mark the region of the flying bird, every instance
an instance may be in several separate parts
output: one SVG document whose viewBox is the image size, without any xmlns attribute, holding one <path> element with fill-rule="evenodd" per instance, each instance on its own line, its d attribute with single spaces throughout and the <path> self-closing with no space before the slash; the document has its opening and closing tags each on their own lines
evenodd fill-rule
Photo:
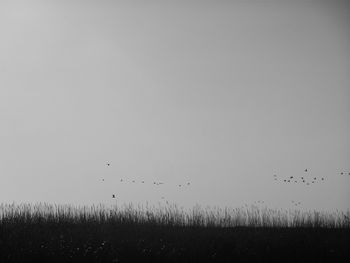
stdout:
<svg viewBox="0 0 350 263">
<path fill-rule="evenodd" d="M 307 169 L 303 170 L 306 172 L 309 170 Z"/>
<path fill-rule="evenodd" d="M 115 198 L 115 194 L 114 195 L 113 193 L 112 198 Z"/>
<path fill-rule="evenodd" d="M 108 166 L 110 166 L 110 163 L 105 164 Z"/>
</svg>

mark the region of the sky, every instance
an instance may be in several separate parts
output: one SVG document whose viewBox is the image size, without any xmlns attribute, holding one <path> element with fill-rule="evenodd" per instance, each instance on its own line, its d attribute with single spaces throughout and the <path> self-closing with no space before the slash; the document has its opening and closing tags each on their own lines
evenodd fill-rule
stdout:
<svg viewBox="0 0 350 263">
<path fill-rule="evenodd" d="M 263 201 L 265 206 L 289 208 L 292 201 L 300 202 L 300 209 L 350 209 L 350 50 L 350 4 L 345 1 L 162 1 L 57 0 L 0 1 L 0 202 L 40 202 L 81 204 L 104 203 L 139 203 L 162 204 L 167 201 L 185 206 L 239 206 Z"/>
</svg>

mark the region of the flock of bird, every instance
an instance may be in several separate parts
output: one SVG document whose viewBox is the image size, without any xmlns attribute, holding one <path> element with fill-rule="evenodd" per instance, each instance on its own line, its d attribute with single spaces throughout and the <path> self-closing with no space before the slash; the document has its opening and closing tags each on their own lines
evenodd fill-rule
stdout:
<svg viewBox="0 0 350 263">
<path fill-rule="evenodd" d="M 303 176 L 295 177 L 297 176 L 290 176 L 286 178 L 281 178 L 274 174 L 273 177 L 274 181 L 281 181 L 284 183 L 302 183 L 308 185 L 322 182 L 326 181 L 324 177 L 317 178 L 319 177 L 313 177 L 307 174 Z M 302 203 L 299 201 L 292 200 L 291 202 L 293 206 L 297 207 L 301 205 Z M 350 172 L 346 172 L 342 171 L 343 172 L 338 173 L 342 176 L 350 175 Z M 265 202 L 263 201 L 257 201 L 254 203 L 258 204 L 262 204 Z M 309 171 L 307 168 L 303 171 L 306 173 L 310 172 Z"/>
<path fill-rule="evenodd" d="M 324 177 L 317 178 L 319 177 L 311 177 L 307 174 L 310 170 L 306 169 L 303 171 L 306 173 L 304 176 L 290 176 L 286 178 L 281 178 L 276 175 L 278 174 L 274 174 L 273 177 L 274 181 L 281 181 L 285 183 L 302 183 L 306 185 L 308 185 L 322 182 L 326 181 Z M 121 178 L 119 182 L 124 183 L 130 182 L 132 183 L 136 183 L 138 182 L 136 180 L 127 181 L 126 179 Z M 178 184 L 177 187 L 181 187 L 190 186 L 191 182 L 189 182 L 182 184 Z M 157 186 L 165 184 L 163 182 L 155 181 L 153 181 L 152 184 Z M 302 203 L 292 200 L 292 204 L 296 206 L 298 206 Z M 345 175 L 350 175 L 350 172 L 346 172 L 342 171 L 344 172 L 340 172 L 340 175 L 344 176 Z M 255 202 L 255 203 L 259 204 L 263 204 L 265 202 L 261 200 L 260 200 Z M 145 184 L 147 182 L 143 180 L 142 180 L 137 183 Z M 112 199 L 116 198 L 116 194 L 112 194 Z M 108 167 L 112 164 L 108 163 L 106 164 Z M 105 181 L 103 177 L 102 181 Z M 164 197 L 161 198 L 164 199 Z"/>
<path fill-rule="evenodd" d="M 122 183 L 136 183 L 147 184 L 147 182 L 143 180 L 139 181 L 133 180 L 129 181 L 125 179 L 121 178 L 120 181 Z M 185 182 L 187 183 L 179 184 L 176 186 L 180 188 L 182 187 L 189 186 L 192 184 L 189 182 Z M 158 186 L 160 185 L 164 185 L 164 182 L 154 181 L 152 181 L 151 184 Z M 116 197 L 116 195 L 114 194 L 112 194 L 112 198 L 115 199 Z M 107 166 L 109 167 L 111 165 L 110 163 L 106 163 Z M 103 183 L 105 180 L 103 177 L 102 179 Z M 165 199 L 163 196 L 162 199 Z"/>
<path fill-rule="evenodd" d="M 316 177 L 311 177 L 307 175 L 298 177 L 294 176 L 290 176 L 286 178 L 280 178 L 275 174 L 273 175 L 274 181 L 279 181 L 279 180 L 285 183 L 303 183 L 307 185 L 318 183 L 325 181 L 325 178 L 323 177 L 320 178 Z M 346 173 L 347 172 L 340 172 L 340 175 L 346 175 L 346 174 L 350 175 L 350 172 Z M 308 169 L 305 169 L 304 172 L 307 173 L 308 173 Z"/>
</svg>

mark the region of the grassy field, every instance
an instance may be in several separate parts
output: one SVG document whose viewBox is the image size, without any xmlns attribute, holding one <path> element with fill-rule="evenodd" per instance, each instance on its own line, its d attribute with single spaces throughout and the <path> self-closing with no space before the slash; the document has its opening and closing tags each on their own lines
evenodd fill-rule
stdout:
<svg viewBox="0 0 350 263">
<path fill-rule="evenodd" d="M 195 207 L 191 210 L 185 210 L 175 205 L 146 207 L 129 205 L 121 207 L 108 208 L 101 205 L 88 207 L 76 207 L 68 205 L 34 204 L 1 204 L 0 209 L 0 262 L 248 262 L 344 262 L 344 258 L 350 258 L 350 212 L 340 212 L 330 213 L 313 211 L 303 212 L 296 210 L 276 210 L 254 206 L 229 209 Z"/>
</svg>

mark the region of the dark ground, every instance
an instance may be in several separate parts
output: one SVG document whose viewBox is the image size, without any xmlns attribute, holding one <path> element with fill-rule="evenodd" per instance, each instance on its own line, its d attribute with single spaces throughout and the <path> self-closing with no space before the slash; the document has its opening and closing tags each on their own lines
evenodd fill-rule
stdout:
<svg viewBox="0 0 350 263">
<path fill-rule="evenodd" d="M 345 262 L 350 259 L 350 229 L 305 228 L 245 227 L 228 228 L 202 227 L 177 227 L 173 226 L 102 224 L 93 223 L 75 224 L 42 223 L 38 222 L 34 224 L 13 223 L 0 225 L 0 262 L 120 262 L 275 262 Z"/>
</svg>

